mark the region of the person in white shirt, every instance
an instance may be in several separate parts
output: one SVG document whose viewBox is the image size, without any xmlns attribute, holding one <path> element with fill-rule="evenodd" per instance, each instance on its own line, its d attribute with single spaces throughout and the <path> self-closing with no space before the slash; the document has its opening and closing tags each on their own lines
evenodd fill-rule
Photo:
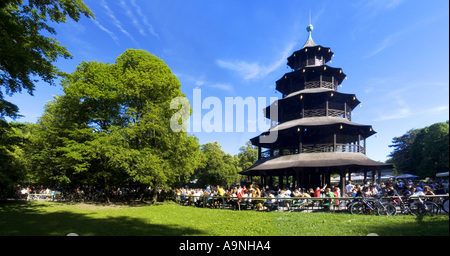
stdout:
<svg viewBox="0 0 450 256">
<path fill-rule="evenodd" d="M 423 189 L 421 187 L 417 187 L 413 193 L 413 196 L 419 196 L 426 195 L 423 193 Z"/>
<path fill-rule="evenodd" d="M 349 181 L 348 180 L 348 184 L 346 186 L 346 192 L 347 196 L 352 196 L 353 192 L 352 194 L 352 191 L 355 186 L 352 184 L 351 183 L 353 182 Z"/>
</svg>

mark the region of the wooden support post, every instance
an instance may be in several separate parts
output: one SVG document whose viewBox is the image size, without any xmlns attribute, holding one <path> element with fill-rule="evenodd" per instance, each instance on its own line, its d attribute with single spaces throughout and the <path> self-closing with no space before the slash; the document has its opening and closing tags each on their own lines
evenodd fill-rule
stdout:
<svg viewBox="0 0 450 256">
<path fill-rule="evenodd" d="M 337 135 L 335 134 L 334 133 L 333 147 L 333 152 L 336 152 L 337 148 L 336 143 L 337 139 Z"/>
<path fill-rule="evenodd" d="M 301 154 L 302 152 L 302 138 L 303 128 L 298 128 L 300 129 L 299 134 L 299 146 L 298 153 Z"/>
<path fill-rule="evenodd" d="M 366 139 L 365 137 L 364 139 L 364 153 L 366 156 L 367 152 Z"/>
<path fill-rule="evenodd" d="M 340 192 L 341 198 L 344 194 L 345 188 L 346 183 L 345 185 L 345 170 L 343 169 L 341 170 L 340 181 Z"/>
<path fill-rule="evenodd" d="M 347 118 L 347 105 L 348 104 L 344 103 L 344 118 Z"/>
<path fill-rule="evenodd" d="M 378 172 L 378 176 L 377 183 L 380 184 L 381 182 L 381 169 L 379 169 Z"/>
<path fill-rule="evenodd" d="M 358 143 L 357 141 L 358 149 L 359 154 L 361 151 L 361 142 L 360 144 L 361 139 L 361 135 L 358 135 Z"/>
<path fill-rule="evenodd" d="M 279 175 L 279 181 L 278 188 L 281 189 L 283 188 L 283 175 Z"/>
</svg>

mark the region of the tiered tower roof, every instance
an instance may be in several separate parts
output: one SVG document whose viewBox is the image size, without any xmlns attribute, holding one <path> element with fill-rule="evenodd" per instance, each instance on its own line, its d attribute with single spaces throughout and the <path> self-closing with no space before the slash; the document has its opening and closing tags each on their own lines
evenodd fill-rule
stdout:
<svg viewBox="0 0 450 256">
<path fill-rule="evenodd" d="M 329 168 L 333 166 L 364 166 L 369 167 L 392 166 L 374 161 L 365 156 L 366 150 L 366 139 L 376 133 L 371 126 L 354 123 L 351 119 L 352 111 L 360 102 L 355 95 L 338 92 L 338 87 L 346 77 L 341 68 L 332 67 L 327 64 L 334 55 L 330 48 L 316 44 L 312 38 L 313 25 L 309 25 L 307 29 L 308 33 L 308 39 L 300 50 L 294 52 L 287 60 L 287 65 L 294 70 L 286 74 L 276 82 L 276 89 L 282 93 L 282 99 L 276 101 L 265 109 L 265 116 L 276 124 L 267 131 L 249 140 L 258 148 L 258 161 L 251 167 L 240 174 L 255 175 L 288 168 Z M 273 132 L 276 132 L 278 136 L 277 140 L 272 142 L 263 142 L 262 138 Z"/>
</svg>

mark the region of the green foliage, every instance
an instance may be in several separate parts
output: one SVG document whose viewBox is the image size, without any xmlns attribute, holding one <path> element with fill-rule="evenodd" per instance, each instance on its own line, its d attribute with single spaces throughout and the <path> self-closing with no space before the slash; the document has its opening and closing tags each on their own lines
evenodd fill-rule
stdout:
<svg viewBox="0 0 450 256">
<path fill-rule="evenodd" d="M 227 185 L 234 184 L 239 181 L 239 176 L 238 172 L 242 170 L 238 166 L 238 162 L 237 158 L 223 152 L 219 143 L 215 142 L 213 143 L 206 143 L 201 146 L 202 158 L 203 156 L 202 166 L 196 170 L 193 176 L 193 179 L 198 179 L 197 186 L 202 187 L 209 185 Z"/>
<path fill-rule="evenodd" d="M 409 131 L 404 135 L 393 139 L 393 145 L 389 145 L 395 149 L 390 155 L 391 159 L 389 161 L 393 163 L 399 173 L 408 173 L 415 174 L 421 177 L 433 176 L 437 173 L 441 172 L 448 171 L 449 167 L 449 126 L 448 122 L 436 123 L 428 127 L 420 129 L 414 129 Z"/>
<path fill-rule="evenodd" d="M 0 4 L 0 89 L 4 88 L 6 94 L 11 95 L 15 93 L 20 92 L 24 89 L 32 96 L 34 89 L 35 77 L 40 78 L 44 81 L 53 85 L 55 79 L 61 72 L 53 64 L 59 57 L 68 58 L 72 57 L 65 47 L 60 45 L 56 39 L 44 35 L 45 33 L 56 34 L 56 31 L 47 24 L 51 22 L 58 23 L 65 23 L 67 16 L 78 22 L 82 14 L 89 18 L 94 17 L 92 11 L 80 0 L 53 0 L 47 1 L 29 0 L 25 5 L 22 0 L 2 0 Z M 10 102 L 6 101 L 3 96 L 3 90 L 0 90 L 0 118 L 6 116 L 14 118 L 18 117 L 18 107 Z"/>
<path fill-rule="evenodd" d="M 239 163 L 239 167 L 243 170 L 247 169 L 253 165 L 258 159 L 258 153 L 257 149 L 253 147 L 250 141 L 249 140 L 246 144 L 239 149 L 238 159 Z"/>
<path fill-rule="evenodd" d="M 393 147 L 394 151 L 389 155 L 391 158 L 388 162 L 394 163 L 396 170 L 402 172 L 402 170 L 407 171 L 405 170 L 410 170 L 413 168 L 413 164 L 410 160 L 411 148 L 414 141 L 417 135 L 422 130 L 418 129 L 412 129 L 405 134 L 400 137 L 394 137 L 392 141 L 393 145 L 389 145 L 389 147 Z"/>
<path fill-rule="evenodd" d="M 413 142 L 413 148 L 415 148 L 415 144 L 419 144 L 416 148 L 422 149 L 421 155 L 420 153 L 416 156 L 412 155 L 411 157 L 414 159 L 421 159 L 420 163 L 418 163 L 416 171 L 417 175 L 423 177 L 427 176 L 431 176 L 437 173 L 447 171 L 449 170 L 449 127 L 448 123 L 436 123 L 424 129 L 423 137 L 421 136 L 416 139 L 418 140 Z"/>
<path fill-rule="evenodd" d="M 23 167 L 25 161 L 21 147 L 26 142 L 21 131 L 22 124 L 16 123 L 8 123 L 1 119 L 0 120 L 0 198 L 7 196 L 16 191 L 18 182 L 24 179 L 25 175 Z"/>
<path fill-rule="evenodd" d="M 82 62 L 73 73 L 67 74 L 62 82 L 65 94 L 57 97 L 46 106 L 45 113 L 40 119 L 32 137 L 27 151 L 34 164 L 30 168 L 35 178 L 44 184 L 57 185 L 78 185 L 83 184 L 100 186 L 108 192 L 110 186 L 123 186 L 131 184 L 155 187 L 165 187 L 178 186 L 188 181 L 190 176 L 200 163 L 200 149 L 197 139 L 183 131 L 173 132 L 170 128 L 170 118 L 177 110 L 169 108 L 171 100 L 176 97 L 183 97 L 180 83 L 163 61 L 146 51 L 129 49 L 119 56 L 114 64 L 94 62 Z"/>
</svg>

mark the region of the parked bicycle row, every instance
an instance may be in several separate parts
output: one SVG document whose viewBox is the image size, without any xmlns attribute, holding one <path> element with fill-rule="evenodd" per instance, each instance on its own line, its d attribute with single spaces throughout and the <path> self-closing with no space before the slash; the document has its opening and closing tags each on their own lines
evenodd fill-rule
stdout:
<svg viewBox="0 0 450 256">
<path fill-rule="evenodd" d="M 345 212 L 352 214 L 371 214 L 386 215 L 390 216 L 402 214 L 421 215 L 419 216 L 432 215 L 449 212 L 448 195 L 420 196 L 414 196 L 404 197 L 400 196 L 354 197 L 285 197 L 281 198 L 269 197 L 248 197 L 226 196 L 209 196 L 177 195 L 176 201 L 182 205 L 188 206 L 203 207 L 238 210 L 277 211 L 305 211 L 309 212 L 320 211 Z"/>
</svg>

